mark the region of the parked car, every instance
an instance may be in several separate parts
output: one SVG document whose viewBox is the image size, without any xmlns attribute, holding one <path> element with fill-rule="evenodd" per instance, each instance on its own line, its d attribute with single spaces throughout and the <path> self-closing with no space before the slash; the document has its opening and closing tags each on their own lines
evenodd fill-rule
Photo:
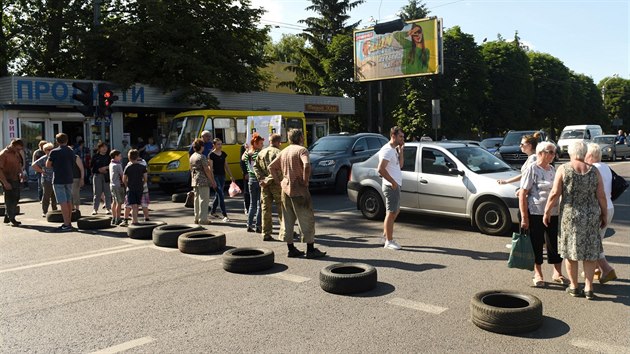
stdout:
<svg viewBox="0 0 630 354">
<path fill-rule="evenodd" d="M 616 157 L 620 157 L 624 160 L 630 156 L 630 145 L 626 144 L 616 144 L 615 141 L 616 135 L 601 135 L 593 137 L 593 142 L 599 144 L 600 148 L 601 148 L 602 160 L 607 159 L 610 161 L 614 161 L 618 158 Z"/>
<path fill-rule="evenodd" d="M 559 148 L 558 151 L 561 156 L 568 156 L 568 146 L 572 143 L 576 141 L 580 141 L 589 142 L 593 137 L 604 134 L 600 125 L 591 125 L 585 124 L 583 125 L 573 125 L 565 126 L 562 131 L 559 138 L 558 143 Z"/>
<path fill-rule="evenodd" d="M 481 232 L 492 235 L 506 234 L 514 223 L 518 223 L 518 201 L 516 194 L 517 186 L 513 184 L 498 185 L 496 179 L 508 179 L 520 173 L 482 148 L 458 143 L 434 143 L 412 142 L 405 144 L 404 150 L 403 179 L 401 190 L 401 210 L 404 211 L 469 219 L 472 225 L 477 227 Z M 382 179 L 377 172 L 378 156 L 374 156 L 364 162 L 355 164 L 352 169 L 351 177 L 348 183 L 348 196 L 367 219 L 375 220 L 385 218 L 385 201 L 381 188 Z"/>
<path fill-rule="evenodd" d="M 498 146 L 499 145 L 500 145 L 504 138 L 502 137 L 495 137 L 491 138 L 488 138 L 481 141 L 480 145 L 491 153 L 493 153 L 497 150 Z"/>
<path fill-rule="evenodd" d="M 312 169 L 309 187 L 314 188 L 334 188 L 336 193 L 345 193 L 351 167 L 355 163 L 364 161 L 379 151 L 382 146 L 389 141 L 381 134 L 369 133 L 349 134 L 343 133 L 341 134 L 332 134 L 318 139 L 314 144 L 309 147 L 311 165 Z"/>
<path fill-rule="evenodd" d="M 512 167 L 520 168 L 527 159 L 527 155 L 520 150 L 520 143 L 524 135 L 532 135 L 537 132 L 540 133 L 539 141 L 549 141 L 557 146 L 557 144 L 548 138 L 546 133 L 541 130 L 511 131 L 506 134 L 497 150 L 493 154 L 500 158 Z M 559 153 L 557 148 L 556 151 L 556 155 L 554 159 L 556 162 L 559 158 Z"/>
<path fill-rule="evenodd" d="M 444 140 L 440 142 L 453 143 L 461 143 L 474 146 L 481 146 L 481 141 L 471 140 L 453 139 L 455 140 Z"/>
</svg>

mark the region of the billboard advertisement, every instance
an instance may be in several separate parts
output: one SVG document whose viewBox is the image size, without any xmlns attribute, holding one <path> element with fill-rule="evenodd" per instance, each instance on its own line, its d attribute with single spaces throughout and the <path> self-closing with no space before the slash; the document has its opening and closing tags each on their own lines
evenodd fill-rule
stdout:
<svg viewBox="0 0 630 354">
<path fill-rule="evenodd" d="M 247 116 L 247 130 L 246 141 L 248 145 L 251 140 L 253 133 L 257 133 L 264 138 L 263 146 L 265 147 L 269 146 L 269 136 L 274 133 L 281 134 L 281 127 L 282 115 L 273 115 L 271 116 Z"/>
<path fill-rule="evenodd" d="M 442 28 L 441 19 L 431 18 L 407 21 L 401 30 L 383 34 L 376 34 L 373 28 L 363 29 L 354 31 L 354 43 L 355 81 L 359 82 L 386 79 L 438 74 L 442 69 Z"/>
</svg>

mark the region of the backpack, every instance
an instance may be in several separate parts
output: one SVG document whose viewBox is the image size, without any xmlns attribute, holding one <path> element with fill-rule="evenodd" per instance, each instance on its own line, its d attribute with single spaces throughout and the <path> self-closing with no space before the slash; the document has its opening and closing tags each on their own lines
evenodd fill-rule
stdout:
<svg viewBox="0 0 630 354">
<path fill-rule="evenodd" d="M 613 201 L 617 199 L 629 186 L 628 182 L 622 177 L 615 173 L 611 167 L 612 177 L 611 200 Z"/>
</svg>

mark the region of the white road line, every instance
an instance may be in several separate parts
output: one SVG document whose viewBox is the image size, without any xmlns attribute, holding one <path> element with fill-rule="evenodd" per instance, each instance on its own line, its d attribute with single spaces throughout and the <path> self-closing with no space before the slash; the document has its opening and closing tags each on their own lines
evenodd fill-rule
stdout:
<svg viewBox="0 0 630 354">
<path fill-rule="evenodd" d="M 221 256 L 219 255 L 204 255 L 188 254 L 182 253 L 183 256 L 194 259 L 204 261 L 208 261 L 215 260 L 221 258 Z"/>
<path fill-rule="evenodd" d="M 580 348 L 589 350 L 600 353 L 630 353 L 630 348 L 609 344 L 603 342 L 588 340 L 580 339 L 576 339 L 571 341 L 571 345 Z"/>
<path fill-rule="evenodd" d="M 155 339 L 151 337 L 141 337 L 143 338 L 136 339 L 107 348 L 91 353 L 92 354 L 112 354 L 121 352 L 140 346 L 153 342 Z"/>
<path fill-rule="evenodd" d="M 23 266 L 0 270 L 0 274 L 28 269 L 69 262 L 79 260 L 92 258 L 106 255 L 124 252 L 136 250 L 151 247 L 148 245 L 144 246 L 140 246 L 134 247 L 124 246 L 128 248 L 126 248 L 97 253 L 93 254 L 75 257 L 68 258 L 52 261 Z"/>
<path fill-rule="evenodd" d="M 601 242 L 605 245 L 615 246 L 622 247 L 630 247 L 630 245 L 626 244 L 613 242 L 605 241 L 603 242 Z"/>
<path fill-rule="evenodd" d="M 132 238 L 121 238 L 120 241 L 131 244 L 147 244 L 152 243 L 152 240 L 130 239 Z"/>
<path fill-rule="evenodd" d="M 302 283 L 311 280 L 311 278 L 304 277 L 296 275 L 285 273 L 273 273 L 275 274 L 271 274 L 267 275 L 267 276 L 276 278 L 297 283 Z"/>
<path fill-rule="evenodd" d="M 421 302 L 415 301 L 399 298 L 394 298 L 386 302 L 393 305 L 409 308 L 416 310 L 430 313 L 435 314 L 440 314 L 449 309 L 443 307 L 427 304 Z"/>
<path fill-rule="evenodd" d="M 149 246 L 150 248 L 158 250 L 164 252 L 170 252 L 179 251 L 178 248 L 174 248 L 162 247 L 157 246 L 153 244 Z"/>
</svg>

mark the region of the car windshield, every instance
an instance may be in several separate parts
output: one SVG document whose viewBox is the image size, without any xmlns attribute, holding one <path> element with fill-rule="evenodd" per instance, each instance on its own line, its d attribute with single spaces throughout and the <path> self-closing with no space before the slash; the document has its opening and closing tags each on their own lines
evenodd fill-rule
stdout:
<svg viewBox="0 0 630 354">
<path fill-rule="evenodd" d="M 496 144 L 501 143 L 502 139 L 503 138 L 499 138 L 495 139 L 486 139 L 481 142 L 481 146 L 487 149 L 496 147 Z"/>
<path fill-rule="evenodd" d="M 309 151 L 314 152 L 333 152 L 346 151 L 352 144 L 354 139 L 349 138 L 345 137 L 324 137 L 317 140 L 314 144 L 309 147 Z"/>
<path fill-rule="evenodd" d="M 564 130 L 561 134 L 560 139 L 583 139 L 585 134 L 585 130 L 583 129 L 577 129 L 573 130 Z"/>
<path fill-rule="evenodd" d="M 456 147 L 447 149 L 454 155 L 472 171 L 478 174 L 501 172 L 513 169 L 503 161 L 481 147 Z"/>
<path fill-rule="evenodd" d="M 522 137 L 529 134 L 533 134 L 533 132 L 508 132 L 502 144 L 504 146 L 517 146 L 520 144 Z"/>
<path fill-rule="evenodd" d="M 190 117 L 183 117 L 177 118 L 172 121 L 165 145 L 165 150 L 187 150 L 195 138 L 197 138 L 203 121 L 203 116 L 192 116 Z"/>
<path fill-rule="evenodd" d="M 615 142 L 615 137 L 595 137 L 594 139 L 594 143 L 601 144 L 614 144 Z"/>
</svg>

